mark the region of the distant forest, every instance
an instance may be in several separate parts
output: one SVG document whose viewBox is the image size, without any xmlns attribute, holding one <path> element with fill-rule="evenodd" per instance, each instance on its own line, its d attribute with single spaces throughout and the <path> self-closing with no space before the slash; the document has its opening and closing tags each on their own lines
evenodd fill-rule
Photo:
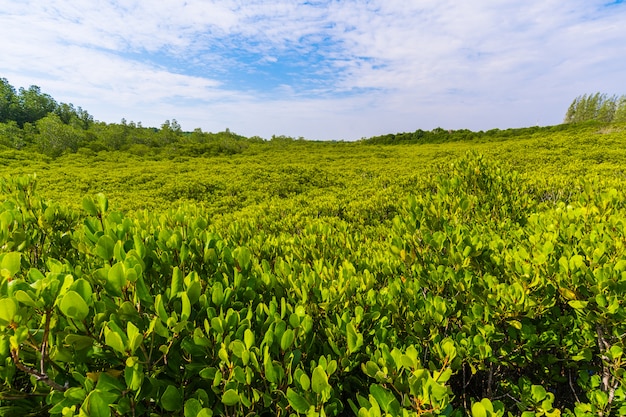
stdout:
<svg viewBox="0 0 626 417">
<path fill-rule="evenodd" d="M 181 156 L 232 154 L 241 153 L 253 143 L 283 143 L 304 139 L 284 136 L 274 136 L 268 141 L 257 136 L 246 137 L 233 133 L 228 129 L 217 133 L 203 132 L 199 127 L 191 132 L 183 132 L 176 119 L 167 120 L 159 127 L 143 127 L 141 123 L 122 119 L 120 123 L 108 123 L 97 121 L 85 110 L 72 104 L 60 103 L 36 86 L 17 90 L 4 78 L 0 78 L 0 148 L 34 151 L 54 158 L 66 153 L 112 151 L 124 150 L 137 155 L 157 155 L 165 151 Z M 488 131 L 450 130 L 439 128 L 428 131 L 419 129 L 414 132 L 386 134 L 362 139 L 363 144 L 437 143 L 466 140 L 486 140 L 532 134 L 539 131 L 569 129 L 568 124 L 587 122 L 607 123 L 612 122 L 626 122 L 626 96 L 619 97 L 596 93 L 577 97 L 568 109 L 563 125 L 500 130 L 494 129 Z"/>
</svg>

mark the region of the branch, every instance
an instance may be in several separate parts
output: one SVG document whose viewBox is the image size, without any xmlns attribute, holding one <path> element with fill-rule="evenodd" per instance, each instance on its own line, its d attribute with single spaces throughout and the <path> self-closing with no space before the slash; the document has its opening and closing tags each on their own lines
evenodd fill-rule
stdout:
<svg viewBox="0 0 626 417">
<path fill-rule="evenodd" d="M 44 372 L 40 372 L 32 368 L 21 363 L 19 359 L 17 350 L 11 349 L 11 355 L 16 367 L 20 370 L 30 375 L 35 376 L 36 379 L 43 382 L 50 387 L 55 390 L 62 392 L 66 391 L 69 386 L 69 381 L 63 386 L 57 383 L 53 380 Z"/>
</svg>

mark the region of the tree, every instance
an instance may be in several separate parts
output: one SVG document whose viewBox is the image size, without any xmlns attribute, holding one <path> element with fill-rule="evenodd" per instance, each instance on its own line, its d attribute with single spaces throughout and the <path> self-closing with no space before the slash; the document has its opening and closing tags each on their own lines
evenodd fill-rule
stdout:
<svg viewBox="0 0 626 417">
<path fill-rule="evenodd" d="M 155 138 L 156 140 L 155 146 L 161 146 L 170 144 L 178 141 L 178 140 L 182 134 L 182 129 L 176 120 L 177 119 L 172 119 L 172 123 L 167 119 L 161 126 L 158 137 Z"/>
<path fill-rule="evenodd" d="M 16 99 L 16 92 L 14 88 L 9 83 L 5 78 L 0 78 L 0 122 L 6 122 L 12 119 L 12 106 Z"/>
<path fill-rule="evenodd" d="M 613 121 L 623 123 L 621 122 L 626 122 L 626 95 L 622 95 L 619 99 L 617 103 Z"/>
<path fill-rule="evenodd" d="M 81 143 L 84 133 L 80 130 L 76 129 L 69 125 L 64 124 L 58 115 L 52 113 L 37 121 L 36 125 L 38 133 L 35 139 L 35 144 L 40 152 L 52 157 L 58 157 L 67 151 L 76 152 Z"/>
<path fill-rule="evenodd" d="M 596 119 L 599 121 L 608 123 L 613 121 L 615 114 L 617 106 L 617 96 L 613 96 L 608 98 L 605 97 L 601 103 L 597 112 Z"/>
<path fill-rule="evenodd" d="M 598 93 L 592 94 L 585 94 L 575 98 L 568 108 L 564 119 L 564 123 L 576 123 L 595 120 L 607 123 L 612 122 L 618 108 L 618 99 L 615 95 L 610 97 L 605 94 Z"/>
<path fill-rule="evenodd" d="M 43 118 L 50 113 L 54 112 L 57 107 L 57 103 L 50 95 L 42 93 L 39 87 L 35 86 L 31 86 L 28 89 L 20 88 L 17 97 L 17 99 L 13 107 L 13 118 L 21 127 L 26 123 L 33 123 Z"/>
<path fill-rule="evenodd" d="M 23 129 L 20 129 L 15 121 L 11 120 L 4 123 L 0 123 L 0 144 L 17 149 L 20 149 L 24 147 L 24 133 Z"/>
</svg>

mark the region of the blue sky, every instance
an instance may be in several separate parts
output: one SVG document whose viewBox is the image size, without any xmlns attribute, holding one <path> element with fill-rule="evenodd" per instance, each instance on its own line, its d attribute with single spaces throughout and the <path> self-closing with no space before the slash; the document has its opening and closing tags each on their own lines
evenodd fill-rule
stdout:
<svg viewBox="0 0 626 417">
<path fill-rule="evenodd" d="M 167 119 L 176 119 L 185 130 L 219 131 L 226 128 L 247 136 L 286 135 L 318 140 L 353 140 L 378 134 L 436 128 L 481 130 L 560 123 L 570 102 L 578 95 L 597 91 L 625 95 L 626 53 L 626 4 L 622 1 L 570 0 L 566 2 L 551 0 L 477 0 L 462 2 L 447 0 L 272 0 L 158 0 L 93 0 L 0 0 L 0 75 L 17 87 L 36 85 L 59 101 L 81 105 L 99 120 L 118 123 L 122 118 L 157 127 Z"/>
</svg>

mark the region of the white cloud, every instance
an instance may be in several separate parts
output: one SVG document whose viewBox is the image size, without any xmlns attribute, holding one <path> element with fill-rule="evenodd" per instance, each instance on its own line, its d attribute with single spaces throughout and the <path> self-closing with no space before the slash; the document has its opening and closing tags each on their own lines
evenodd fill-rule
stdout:
<svg viewBox="0 0 626 417">
<path fill-rule="evenodd" d="M 246 135 L 288 134 L 316 139 L 355 138 L 388 132 L 442 127 L 479 129 L 559 123 L 568 103 L 580 93 L 599 91 L 622 94 L 626 47 L 626 4 L 607 6 L 602 1 L 508 0 L 486 0 L 471 2 L 399 0 L 297 2 L 293 0 L 192 0 L 130 1 L 27 0 L 19 2 L 0 0 L 0 37 L 11 40 L 0 44 L 0 76 L 19 86 L 38 85 L 58 100 L 83 106 L 99 119 L 116 122 L 122 117 L 158 126 L 165 119 L 177 118 L 185 129 L 217 130 L 227 127 Z M 292 65 L 297 74 L 269 89 L 262 85 L 243 91 L 233 82 L 239 74 L 257 72 L 258 64 L 266 72 L 280 65 Z M 291 61 L 301 55 L 300 65 Z"/>
</svg>

